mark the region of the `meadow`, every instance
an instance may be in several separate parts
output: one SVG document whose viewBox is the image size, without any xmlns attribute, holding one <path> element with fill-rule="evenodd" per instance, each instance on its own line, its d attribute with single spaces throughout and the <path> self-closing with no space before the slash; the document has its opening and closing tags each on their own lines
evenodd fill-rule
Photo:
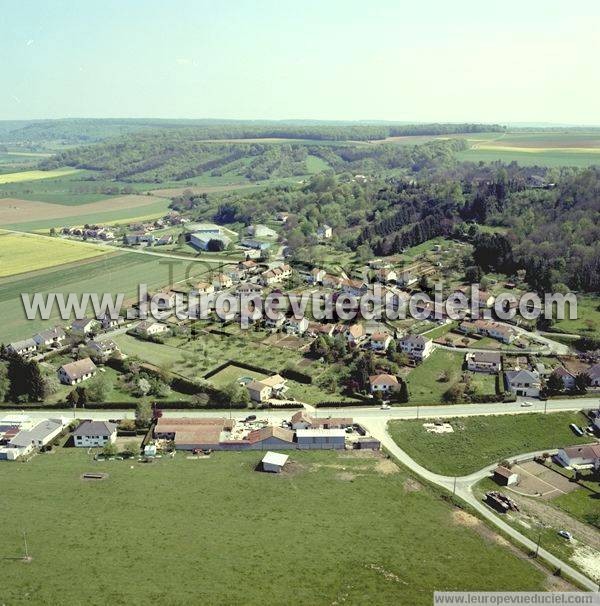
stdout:
<svg viewBox="0 0 600 606">
<path fill-rule="evenodd" d="M 28 234 L 21 235 L 13 233 L 8 233 L 0 231 L 0 277 L 4 277 L 56 266 L 72 262 L 99 256 L 107 253 L 105 248 L 91 244 L 84 243 Z"/>
<path fill-rule="evenodd" d="M 78 172 L 78 169 L 70 168 L 61 168 L 63 169 L 50 170 L 46 171 L 38 170 L 21 171 L 17 172 L 0 174 L 0 184 L 14 183 L 18 182 L 39 180 L 65 176 Z"/>
<path fill-rule="evenodd" d="M 438 434 L 428 433 L 423 427 L 423 420 L 393 421 L 389 423 L 389 430 L 396 443 L 421 465 L 436 473 L 452 476 L 467 475 L 485 467 L 516 455 L 537 451 L 584 443 L 592 441 L 589 437 L 576 437 L 569 427 L 569 423 L 586 424 L 586 418 L 581 412 L 558 412 L 546 414 L 540 413 L 455 418 L 449 419 L 454 429 L 454 433 Z"/>
<path fill-rule="evenodd" d="M 151 290 L 157 290 L 169 284 L 185 281 L 189 274 L 190 279 L 198 279 L 209 271 L 212 264 L 180 261 L 135 253 L 123 253 L 119 252 L 96 259 L 90 259 L 56 268 L 0 279 L 0 317 L 5 320 L 0 327 L 0 343 L 25 338 L 43 328 L 56 323 L 62 323 L 55 309 L 49 320 L 36 319 L 28 321 L 25 316 L 21 300 L 21 293 L 43 293 L 54 292 L 79 294 L 84 293 L 124 293 L 126 301 L 135 298 L 139 283 L 146 283 Z"/>
<path fill-rule="evenodd" d="M 28 463 L 3 464 L 3 514 L 8 522 L 0 536 L 0 555 L 22 555 L 25 530 L 31 561 L 4 560 L 0 602 L 8 604 L 54 604 L 58 594 L 62 603 L 113 604 L 169 603 L 257 604 L 293 604 L 431 604 L 433 590 L 543 590 L 552 583 L 550 576 L 508 546 L 495 533 L 456 508 L 387 460 L 374 455 L 327 452 L 292 452 L 288 471 L 278 476 L 255 471 L 261 452 L 215 453 L 203 461 L 182 455 L 148 464 L 129 461 L 94 462 L 91 455 L 78 449 L 58 449 L 53 454 L 39 455 Z M 81 474 L 92 471 L 109 473 L 104 481 L 82 481 Z"/>
<path fill-rule="evenodd" d="M 566 318 L 562 320 L 557 320 L 554 325 L 553 329 L 561 332 L 596 338 L 600 338 L 600 296 L 577 294 L 577 319 L 572 319 Z"/>
</svg>

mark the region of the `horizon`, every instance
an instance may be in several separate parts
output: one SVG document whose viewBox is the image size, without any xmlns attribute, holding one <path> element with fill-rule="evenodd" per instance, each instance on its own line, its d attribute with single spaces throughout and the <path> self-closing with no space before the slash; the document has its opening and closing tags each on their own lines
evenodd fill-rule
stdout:
<svg viewBox="0 0 600 606">
<path fill-rule="evenodd" d="M 525 4 L 512 0 L 501 7 L 491 6 L 484 11 L 472 0 L 463 0 L 450 6 L 403 6 L 389 0 L 380 0 L 366 8 L 356 0 L 330 2 L 323 6 L 315 0 L 307 0 L 292 13 L 287 3 L 264 2 L 259 10 L 247 0 L 228 6 L 178 0 L 167 6 L 157 1 L 123 3 L 110 0 L 102 5 L 83 5 L 72 11 L 70 1 L 58 0 L 52 3 L 30 3 L 12 7 L 0 37 L 0 53 L 9 58 L 3 74 L 6 93 L 0 100 L 0 118 L 7 120 L 41 120 L 95 116 L 108 119 L 158 119 L 169 114 L 173 119 L 256 120 L 327 120 L 417 123 L 460 122 L 518 124 L 595 125 L 600 123 L 595 100 L 600 92 L 600 77 L 594 63 L 600 49 L 596 33 L 600 19 L 600 7 L 590 0 L 578 3 L 578 13 L 559 3 L 551 11 L 539 0 Z"/>
</svg>

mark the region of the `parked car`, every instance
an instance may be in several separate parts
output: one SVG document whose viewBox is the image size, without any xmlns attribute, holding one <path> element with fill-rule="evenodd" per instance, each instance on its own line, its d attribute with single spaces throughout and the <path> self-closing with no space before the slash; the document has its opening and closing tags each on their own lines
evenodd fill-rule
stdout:
<svg viewBox="0 0 600 606">
<path fill-rule="evenodd" d="M 570 541 L 570 540 L 574 539 L 573 538 L 572 534 L 568 531 L 564 530 L 560 530 L 559 532 L 558 530 L 558 535 Z"/>
<path fill-rule="evenodd" d="M 388 404 L 382 404 L 380 407 L 381 410 L 387 410 L 391 409 L 391 406 Z"/>
<path fill-rule="evenodd" d="M 529 407 L 533 406 L 533 403 L 530 401 L 522 401 L 520 405 L 522 407 Z"/>
<path fill-rule="evenodd" d="M 574 434 L 580 437 L 584 435 L 584 433 L 582 429 L 577 425 L 575 423 L 571 423 L 569 426 L 571 430 L 572 430 Z"/>
<path fill-rule="evenodd" d="M 250 415 L 246 417 L 244 421 L 247 422 L 251 422 L 256 420 L 257 418 L 257 416 L 255 415 Z"/>
</svg>

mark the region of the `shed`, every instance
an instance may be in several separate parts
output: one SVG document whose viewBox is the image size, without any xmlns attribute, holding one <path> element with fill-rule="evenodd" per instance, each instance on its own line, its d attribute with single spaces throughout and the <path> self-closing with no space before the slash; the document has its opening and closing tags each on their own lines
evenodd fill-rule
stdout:
<svg viewBox="0 0 600 606">
<path fill-rule="evenodd" d="M 510 469 L 506 467 L 502 466 L 498 466 L 494 471 L 493 476 L 494 481 L 501 485 L 506 486 L 516 485 L 519 480 L 518 474 L 514 472 Z"/>
<path fill-rule="evenodd" d="M 262 468 L 264 472 L 279 473 L 282 469 L 290 456 L 284 454 L 268 451 L 265 455 L 262 460 Z"/>
</svg>

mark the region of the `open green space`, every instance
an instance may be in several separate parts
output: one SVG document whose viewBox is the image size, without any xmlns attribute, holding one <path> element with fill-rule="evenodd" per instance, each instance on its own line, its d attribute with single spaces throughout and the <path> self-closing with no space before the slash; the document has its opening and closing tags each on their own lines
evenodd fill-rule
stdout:
<svg viewBox="0 0 600 606">
<path fill-rule="evenodd" d="M 39 170 L 20 171 L 18 172 L 0 174 L 0 184 L 4 184 L 17 182 L 32 181 L 57 177 L 64 176 L 78 172 L 78 169 L 68 168 L 62 168 L 60 169 L 43 171 Z"/>
<path fill-rule="evenodd" d="M 410 397 L 409 402 L 413 404 L 432 404 L 442 402 L 444 393 L 460 379 L 464 357 L 464 353 L 437 349 L 428 357 L 426 361 L 410 371 L 407 377 Z"/>
<path fill-rule="evenodd" d="M 211 383 L 218 387 L 223 387 L 243 377 L 248 377 L 257 380 L 265 379 L 269 375 L 248 370 L 234 364 L 231 364 L 221 370 L 210 378 Z"/>
<path fill-rule="evenodd" d="M 454 433 L 434 434 L 426 431 L 421 420 L 393 421 L 389 423 L 389 430 L 396 443 L 421 465 L 436 473 L 453 476 L 467 475 L 487 466 L 520 454 L 590 442 L 590 437 L 576 437 L 568 426 L 572 423 L 586 425 L 586 417 L 580 412 L 559 412 L 546 414 L 536 413 L 453 418 L 449 420 L 454 429 Z"/>
<path fill-rule="evenodd" d="M 280 475 L 264 474 L 254 470 L 263 453 L 215 453 L 207 460 L 189 459 L 182 454 L 149 464 L 127 461 L 94 462 L 91 455 L 79 449 L 60 449 L 51 454 L 36 456 L 30 463 L 3 464 L 3 514 L 8 522 L 0 535 L 0 553 L 5 556 L 21 556 L 25 530 L 31 561 L 3 560 L 0 602 L 8 604 L 55 604 L 58 595 L 64 604 L 84 603 L 88 605 L 158 603 L 177 605 L 195 603 L 226 604 L 298 604 L 323 605 L 335 603 L 431 605 L 433 590 L 544 590 L 546 574 L 501 544 L 492 532 L 482 532 L 480 527 L 460 523 L 455 508 L 384 459 L 331 452 L 292 452 L 289 472 Z M 80 478 L 85 472 L 109 473 L 107 480 L 85 481 Z"/>
<path fill-rule="evenodd" d="M 495 149 L 480 149 L 476 148 L 462 151 L 456 153 L 457 159 L 463 161 L 489 163 L 499 161 L 507 163 L 516 162 L 524 166 L 543 166 L 552 167 L 565 166 L 584 167 L 600 164 L 600 153 L 592 151 L 580 150 L 559 149 L 527 151 L 507 150 L 501 148 Z"/>
<path fill-rule="evenodd" d="M 555 329 L 562 332 L 595 338 L 600 338 L 600 296 L 596 295 L 585 295 L 579 294 L 577 297 L 577 319 L 566 318 L 562 320 L 557 320 L 554 325 Z"/>
</svg>

